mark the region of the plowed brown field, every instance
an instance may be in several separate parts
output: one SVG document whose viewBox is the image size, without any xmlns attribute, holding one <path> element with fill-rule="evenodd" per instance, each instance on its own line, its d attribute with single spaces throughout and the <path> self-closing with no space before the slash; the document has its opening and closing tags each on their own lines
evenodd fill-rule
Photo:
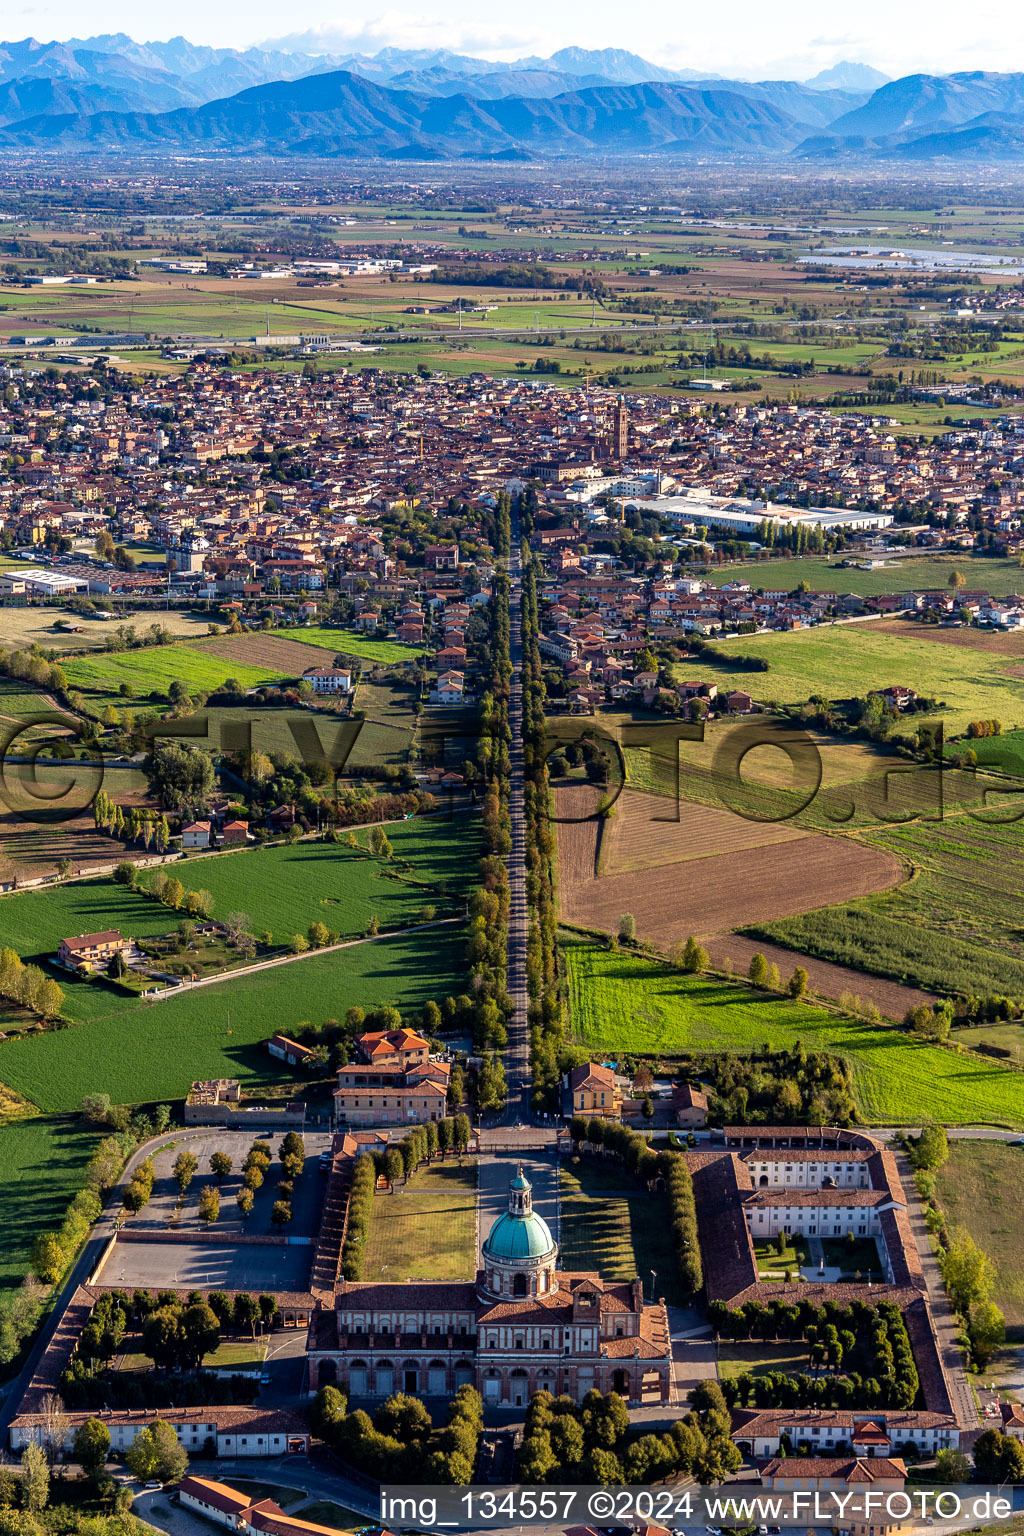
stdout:
<svg viewBox="0 0 1024 1536">
<path fill-rule="evenodd" d="M 308 668 L 333 666 L 335 652 L 274 635 L 253 634 L 247 635 L 211 637 L 190 642 L 189 648 L 207 653 L 225 661 L 234 660 L 241 664 L 268 668 L 278 672 L 292 672 L 299 678 Z"/>
<path fill-rule="evenodd" d="M 583 821 L 558 825 L 559 885 L 562 918 L 567 922 L 614 931 L 623 912 L 634 914 L 638 936 L 664 946 L 693 934 L 714 934 L 791 915 L 890 888 L 902 879 L 902 865 L 891 855 L 847 838 L 803 835 L 715 853 L 702 850 L 696 857 L 683 854 L 658 867 L 600 876 L 596 875 L 599 821 Z M 557 790 L 556 805 L 558 816 L 585 816 L 595 802 L 594 790 L 581 786 Z M 701 807 L 699 811 L 749 828 L 751 824 L 729 812 L 713 812 Z M 762 828 L 763 833 L 777 833 L 775 825 Z"/>
</svg>

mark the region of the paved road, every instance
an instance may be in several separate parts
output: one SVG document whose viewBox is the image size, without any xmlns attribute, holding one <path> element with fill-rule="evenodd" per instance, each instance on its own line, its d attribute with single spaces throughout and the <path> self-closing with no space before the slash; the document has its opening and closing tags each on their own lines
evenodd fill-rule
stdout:
<svg viewBox="0 0 1024 1536">
<path fill-rule="evenodd" d="M 508 1097 L 503 1123 L 511 1126 L 530 1119 L 530 1075 L 528 1005 L 526 959 L 529 918 L 526 899 L 522 729 L 521 567 L 518 523 L 513 521 L 509 562 L 512 678 L 510 683 L 509 720 L 511 733 L 509 802 L 511 826 L 511 848 L 507 862 L 510 890 L 510 911 L 508 928 L 507 987 L 515 1009 L 509 1027 L 505 1063 Z"/>
<path fill-rule="evenodd" d="M 925 1221 L 922 1207 L 916 1195 L 913 1172 L 905 1152 L 897 1151 L 895 1156 L 908 1201 L 908 1214 L 925 1276 L 928 1298 L 939 1349 L 951 1386 L 954 1412 L 959 1423 L 966 1428 L 975 1428 L 979 1422 L 976 1400 L 965 1373 L 962 1354 L 956 1342 L 957 1330 Z"/>
</svg>

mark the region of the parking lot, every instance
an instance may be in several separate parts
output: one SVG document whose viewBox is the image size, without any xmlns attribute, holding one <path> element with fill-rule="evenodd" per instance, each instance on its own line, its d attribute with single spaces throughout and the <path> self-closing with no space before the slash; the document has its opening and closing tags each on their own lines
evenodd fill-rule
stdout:
<svg viewBox="0 0 1024 1536">
<path fill-rule="evenodd" d="M 285 1292 L 307 1291 L 314 1249 L 312 1240 L 303 1245 L 265 1245 L 240 1243 L 190 1242 L 184 1238 L 181 1242 L 118 1242 L 103 1266 L 98 1281 L 104 1285 L 130 1288 L 187 1288 Z"/>
<path fill-rule="evenodd" d="M 255 1138 L 252 1131 L 212 1128 L 207 1133 L 161 1149 L 152 1160 L 157 1179 L 149 1203 L 128 1222 L 133 1231 L 170 1231 L 186 1233 L 209 1229 L 199 1215 L 199 1196 L 205 1187 L 213 1185 L 220 1190 L 220 1214 L 212 1229 L 227 1240 L 243 1232 L 253 1235 L 279 1234 L 281 1230 L 272 1224 L 270 1217 L 282 1171 L 277 1155 L 284 1131 L 270 1133 L 261 1138 L 271 1151 L 272 1162 L 261 1188 L 255 1192 L 252 1212 L 244 1220 L 235 1201 L 242 1184 L 242 1164 Z M 296 1181 L 291 1201 L 292 1220 L 283 1231 L 288 1237 L 314 1237 L 319 1230 L 325 1182 L 318 1174 L 319 1153 L 331 1145 L 327 1133 L 305 1134 L 306 1162 L 302 1176 Z M 184 1149 L 198 1157 L 198 1168 L 183 1198 L 172 1173 L 175 1160 Z M 232 1172 L 218 1184 L 210 1168 L 210 1156 L 223 1151 L 232 1159 Z"/>
<path fill-rule="evenodd" d="M 282 1228 L 270 1221 L 282 1174 L 277 1152 L 284 1132 L 264 1136 L 273 1160 L 261 1187 L 255 1192 L 252 1213 L 243 1219 L 235 1199 L 243 1186 L 242 1164 L 255 1138 L 252 1131 L 214 1128 L 161 1148 L 152 1160 L 157 1180 L 150 1200 L 141 1212 L 128 1218 L 125 1233 L 105 1261 L 99 1278 L 103 1284 L 134 1288 L 187 1287 L 238 1290 L 304 1291 L 308 1288 L 312 1259 L 320 1224 L 326 1181 L 320 1170 L 320 1153 L 330 1147 L 330 1137 L 323 1132 L 305 1135 L 306 1165 L 291 1194 L 292 1220 Z M 198 1158 L 198 1167 L 183 1197 L 173 1174 L 174 1161 L 183 1149 Z M 199 1198 L 204 1188 L 218 1187 L 221 1201 L 219 1219 L 209 1224 L 199 1216 Z M 225 1152 L 232 1160 L 232 1171 L 218 1183 L 209 1164 L 215 1152 Z M 286 1240 L 270 1244 L 253 1243 L 245 1239 L 270 1236 Z"/>
</svg>

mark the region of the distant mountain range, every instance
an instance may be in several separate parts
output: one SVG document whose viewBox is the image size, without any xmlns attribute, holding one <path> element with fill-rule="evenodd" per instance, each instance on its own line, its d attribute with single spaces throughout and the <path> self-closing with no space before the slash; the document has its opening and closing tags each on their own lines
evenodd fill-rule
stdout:
<svg viewBox="0 0 1024 1536">
<path fill-rule="evenodd" d="M 794 156 L 811 159 L 1006 159 L 1019 157 L 1024 147 L 1024 75 L 977 72 L 889 79 L 869 66 L 843 61 L 806 81 L 742 81 L 661 68 L 626 50 L 566 48 L 551 55 L 498 63 L 442 50 L 384 49 L 374 55 L 318 53 L 315 37 L 304 35 L 241 51 L 193 45 L 184 38 L 140 45 L 122 33 L 45 44 L 30 39 L 0 44 L 0 148 L 36 148 L 66 151 L 148 153 L 180 148 L 200 153 L 367 158 L 530 160 L 542 157 L 633 154 Z"/>
</svg>

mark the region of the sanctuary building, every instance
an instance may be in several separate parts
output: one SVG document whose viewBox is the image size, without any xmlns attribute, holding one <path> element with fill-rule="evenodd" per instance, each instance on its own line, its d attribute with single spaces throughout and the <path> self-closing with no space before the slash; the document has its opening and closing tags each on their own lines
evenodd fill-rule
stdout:
<svg viewBox="0 0 1024 1536">
<path fill-rule="evenodd" d="M 474 1385 L 489 1407 L 524 1408 L 536 1391 L 570 1395 L 579 1403 L 591 1389 L 616 1393 L 629 1402 L 658 1404 L 672 1401 L 672 1349 L 665 1303 L 644 1301 L 641 1281 L 604 1282 L 598 1274 L 559 1270 L 557 1246 L 546 1223 L 532 1208 L 532 1186 L 520 1167 L 509 1185 L 508 1210 L 495 1221 L 481 1248 L 481 1262 L 475 1282 L 342 1283 L 331 1307 L 323 1307 L 311 1317 L 308 1347 L 310 1392 L 332 1382 L 344 1387 L 352 1399 L 383 1399 L 396 1391 L 428 1397 L 449 1396 L 463 1384 Z"/>
</svg>

